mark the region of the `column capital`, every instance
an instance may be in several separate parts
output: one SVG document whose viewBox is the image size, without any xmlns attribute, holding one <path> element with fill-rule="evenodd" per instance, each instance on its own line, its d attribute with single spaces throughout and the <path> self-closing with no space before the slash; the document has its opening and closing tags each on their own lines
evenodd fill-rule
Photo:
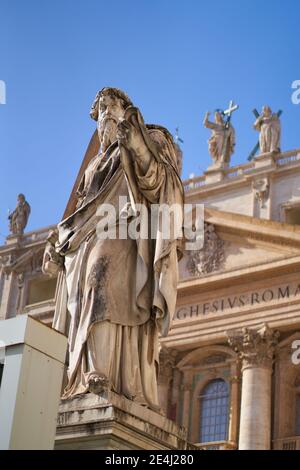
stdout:
<svg viewBox="0 0 300 470">
<path fill-rule="evenodd" d="M 240 383 L 241 381 L 241 376 L 237 375 L 233 375 L 235 376 L 231 376 L 228 381 L 230 381 L 228 382 L 232 384 L 236 383 Z"/>
<path fill-rule="evenodd" d="M 176 350 L 169 350 L 165 348 L 162 348 L 160 352 L 159 361 L 159 369 L 158 382 L 161 383 L 167 383 L 169 384 L 173 376 L 173 372 L 175 367 L 177 352 Z"/>
<path fill-rule="evenodd" d="M 273 357 L 275 348 L 278 343 L 279 336 L 279 332 L 269 328 L 267 324 L 263 324 L 260 328 L 245 328 L 238 330 L 227 332 L 228 343 L 238 355 L 242 362 L 242 368 L 244 369 L 250 367 L 262 367 L 271 369 L 273 362 Z"/>
<path fill-rule="evenodd" d="M 181 389 L 185 392 L 191 392 L 192 390 L 192 384 L 188 382 L 186 382 L 182 384 Z"/>
</svg>

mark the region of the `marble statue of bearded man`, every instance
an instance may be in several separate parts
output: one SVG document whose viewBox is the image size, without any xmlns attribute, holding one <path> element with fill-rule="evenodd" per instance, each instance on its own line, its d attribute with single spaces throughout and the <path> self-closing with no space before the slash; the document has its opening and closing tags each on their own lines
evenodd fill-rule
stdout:
<svg viewBox="0 0 300 470">
<path fill-rule="evenodd" d="M 107 389 L 155 409 L 159 409 L 157 391 L 158 357 L 158 334 L 166 335 L 175 309 L 178 272 L 178 257 L 181 245 L 180 231 L 171 228 L 169 238 L 162 236 L 159 224 L 155 224 L 155 236 L 120 237 L 120 233 L 135 220 L 139 221 L 140 233 L 150 231 L 149 215 L 152 204 L 175 204 L 182 209 L 183 203 L 183 189 L 176 165 L 176 149 L 172 137 L 166 129 L 155 125 L 145 125 L 138 109 L 134 107 L 126 94 L 116 88 L 104 88 L 96 96 L 91 112 L 91 117 L 96 120 L 100 145 L 98 154 L 93 157 L 84 169 L 76 193 L 77 205 L 73 212 L 58 225 L 55 245 L 52 232 L 45 254 L 44 271 L 53 273 L 53 264 L 64 266 L 59 275 L 59 292 L 53 326 L 57 330 L 68 334 L 69 346 L 68 382 L 62 398 L 67 398 L 87 392 L 99 393 Z M 117 237 L 106 237 L 101 210 L 107 204 L 114 208 L 116 217 L 110 229 Z M 137 211 L 139 204 L 149 210 Z M 177 225 L 171 217 L 170 224 Z"/>
</svg>

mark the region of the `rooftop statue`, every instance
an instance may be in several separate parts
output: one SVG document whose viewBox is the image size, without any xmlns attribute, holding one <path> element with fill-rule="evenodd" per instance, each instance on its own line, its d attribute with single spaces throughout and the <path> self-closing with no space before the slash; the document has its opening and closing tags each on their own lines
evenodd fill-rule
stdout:
<svg viewBox="0 0 300 470">
<path fill-rule="evenodd" d="M 24 230 L 28 222 L 29 217 L 31 210 L 29 203 L 26 200 L 24 194 L 18 194 L 17 205 L 14 211 L 8 215 L 9 222 L 9 226 L 10 232 L 14 235 L 20 235 L 24 233 Z"/>
<path fill-rule="evenodd" d="M 225 167 L 229 166 L 231 156 L 234 152 L 235 144 L 235 131 L 230 121 L 232 112 L 236 110 L 239 107 L 231 102 L 230 103 L 229 109 L 225 111 L 217 110 L 215 113 L 215 122 L 210 121 L 209 118 L 210 113 L 208 111 L 205 115 L 203 126 L 212 130 L 212 134 L 208 142 L 209 146 L 209 152 L 212 158 L 215 167 Z M 228 118 L 225 120 L 225 115 Z"/>
<path fill-rule="evenodd" d="M 281 125 L 279 117 L 281 115 L 278 113 L 273 113 L 269 106 L 264 106 L 262 109 L 262 114 L 257 116 L 257 118 L 253 126 L 256 131 L 257 129 L 260 133 L 259 140 L 260 153 L 276 152 L 280 152 Z"/>
</svg>

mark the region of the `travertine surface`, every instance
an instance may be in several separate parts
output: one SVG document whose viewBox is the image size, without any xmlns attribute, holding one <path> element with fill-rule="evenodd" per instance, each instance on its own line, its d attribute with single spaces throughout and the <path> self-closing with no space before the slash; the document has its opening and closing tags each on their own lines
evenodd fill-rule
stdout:
<svg viewBox="0 0 300 470">
<path fill-rule="evenodd" d="M 177 167 L 177 149 L 169 132 L 160 126 L 145 124 L 141 114 L 124 92 L 115 88 L 103 88 L 96 96 L 90 114 L 97 124 L 99 152 L 93 156 L 84 169 L 77 188 L 72 195 L 77 199 L 75 211 L 57 226 L 57 235 L 49 237 L 44 259 L 44 271 L 53 275 L 54 265 L 58 265 L 59 275 L 57 307 L 52 327 L 68 335 L 69 346 L 68 382 L 64 392 L 64 398 L 86 393 L 109 389 L 159 411 L 159 404 L 157 388 L 158 348 L 158 334 L 166 335 L 175 309 L 177 288 L 177 262 L 181 233 L 175 231 L 167 238 L 162 236 L 159 227 L 159 214 L 156 215 L 156 223 L 151 219 L 151 230 L 155 229 L 155 237 L 149 236 L 148 229 L 149 218 L 153 204 L 183 205 L 183 190 Z M 108 206 L 115 214 L 108 228 L 116 233 L 107 236 L 106 222 L 101 224 Z M 130 229 L 135 223 L 140 225 L 140 230 L 147 235 L 130 236 Z M 125 228 L 125 236 L 118 235 Z"/>
<path fill-rule="evenodd" d="M 15 209 L 9 216 L 9 226 L 10 232 L 14 235 L 22 235 L 27 224 L 31 210 L 30 206 L 23 194 L 18 195 L 17 205 Z"/>
<path fill-rule="evenodd" d="M 164 449 L 185 449 L 193 447 L 187 441 L 187 431 L 170 420 L 117 394 L 110 392 L 102 396 L 91 394 L 83 395 L 61 402 L 59 410 L 56 443 L 56 449 L 109 449 L 120 450 L 143 449 L 155 450 Z"/>
<path fill-rule="evenodd" d="M 209 146 L 209 151 L 214 164 L 211 168 L 216 168 L 218 167 L 223 168 L 228 166 L 230 162 L 230 156 L 234 153 L 235 141 L 235 131 L 233 127 L 229 122 L 227 123 L 225 122 L 221 113 L 217 111 L 215 114 L 215 122 L 209 121 L 209 114 L 211 113 L 206 113 L 204 120 L 204 126 L 212 131 L 212 134 L 208 142 Z"/>
<path fill-rule="evenodd" d="M 187 256 L 181 262 L 181 280 L 179 284 L 177 306 L 170 333 L 165 339 L 160 339 L 164 349 L 160 354 L 161 365 L 158 380 L 160 405 L 164 415 L 186 427 L 190 441 L 198 444 L 200 432 L 201 402 L 199 398 L 208 382 L 220 378 L 228 383 L 230 394 L 230 409 L 227 442 L 201 443 L 200 447 L 226 449 L 240 446 L 255 447 L 262 444 L 278 449 L 300 449 L 300 438 L 296 434 L 297 397 L 300 392 L 300 378 L 299 367 L 291 362 L 291 347 L 293 340 L 300 338 L 300 287 L 299 283 L 300 263 L 300 149 L 280 153 L 268 152 L 259 154 L 254 160 L 235 167 L 216 168 L 184 182 L 186 201 L 205 203 L 205 222 L 212 226 L 217 238 L 211 243 L 207 255 L 194 256 L 194 274 L 187 267 Z M 172 428 L 162 416 L 155 418 L 144 408 L 131 408 L 117 402 L 110 404 L 92 394 L 77 402 L 76 410 L 70 401 L 62 404 L 57 435 L 57 447 L 84 448 L 170 448 L 181 443 L 182 435 Z M 37 283 L 44 280 L 41 270 L 42 253 L 50 227 L 22 236 L 10 236 L 0 250 L 0 318 L 7 318 L 27 312 L 49 322 L 52 318 L 57 296 L 43 300 L 34 296 L 45 288 Z M 282 341 L 275 349 L 274 364 L 271 369 L 252 367 L 241 370 L 241 361 L 235 351 L 227 345 L 226 331 L 244 328 L 256 328 L 266 321 L 270 328 L 281 331 Z M 74 195 L 87 166 L 98 151 L 99 140 L 97 130 L 91 141 L 82 167 L 65 213 L 66 218 L 74 212 L 77 200 Z M 258 442 L 255 436 L 258 424 L 262 433 Z M 274 386 L 270 387 L 270 373 L 274 373 Z M 270 434 L 270 402 L 273 427 Z M 51 260 L 51 249 L 46 260 Z"/>
<path fill-rule="evenodd" d="M 259 142 L 260 146 L 260 153 L 273 152 L 280 152 L 280 145 L 281 129 L 280 120 L 277 114 L 273 113 L 269 106 L 264 106 L 262 110 L 262 114 L 257 118 L 254 124 L 254 128 L 260 132 Z"/>
</svg>

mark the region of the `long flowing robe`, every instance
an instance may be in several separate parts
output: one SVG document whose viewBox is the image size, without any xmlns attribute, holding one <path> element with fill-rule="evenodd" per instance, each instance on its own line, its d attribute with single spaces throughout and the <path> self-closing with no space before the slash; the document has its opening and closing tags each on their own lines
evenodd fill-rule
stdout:
<svg viewBox="0 0 300 470">
<path fill-rule="evenodd" d="M 281 127 L 280 120 L 277 114 L 274 113 L 270 116 L 261 116 L 255 121 L 254 126 L 255 129 L 260 131 L 259 141 L 260 145 L 260 149 L 261 153 L 273 152 L 273 151 L 277 152 L 280 151 L 280 147 Z"/>
<path fill-rule="evenodd" d="M 21 234 L 23 233 L 28 221 L 31 210 L 30 206 L 26 201 L 22 202 L 19 202 L 16 208 L 9 217 L 10 223 L 10 229 L 13 234 Z"/>
<path fill-rule="evenodd" d="M 222 124 L 211 122 L 207 120 L 204 126 L 212 130 L 212 134 L 208 141 L 209 147 L 209 151 L 214 162 L 215 163 L 229 163 L 231 155 L 234 153 L 235 143 L 235 131 L 231 123 L 227 128 L 223 122 Z"/>
<path fill-rule="evenodd" d="M 179 222 L 171 218 L 170 238 L 165 239 L 157 223 L 155 238 L 102 239 L 103 229 L 98 209 L 109 203 L 115 207 L 117 216 L 114 228 L 118 235 L 123 224 L 127 226 L 138 216 L 141 232 L 149 226 L 150 204 L 177 204 L 182 210 L 183 202 L 183 190 L 176 166 L 176 154 L 173 140 L 166 130 L 158 126 L 145 126 L 137 108 L 129 108 L 125 116 L 142 134 L 146 145 L 151 155 L 150 165 L 144 174 L 134 155 L 116 142 L 110 146 L 102 157 L 96 156 L 90 163 L 78 187 L 79 207 L 75 212 L 58 225 L 59 241 L 56 250 L 65 257 L 64 271 L 59 278 L 59 291 L 53 327 L 65 333 L 68 328 L 69 354 L 68 382 L 63 398 L 67 398 L 87 391 L 89 378 L 94 374 L 107 377 L 113 390 L 158 410 L 157 382 L 158 362 L 158 332 L 166 336 L 175 309 L 178 274 L 178 257 L 183 235 L 172 227 Z M 137 211 L 138 204 L 144 205 L 149 211 Z M 119 206 L 120 196 L 124 197 L 125 204 Z"/>
</svg>

